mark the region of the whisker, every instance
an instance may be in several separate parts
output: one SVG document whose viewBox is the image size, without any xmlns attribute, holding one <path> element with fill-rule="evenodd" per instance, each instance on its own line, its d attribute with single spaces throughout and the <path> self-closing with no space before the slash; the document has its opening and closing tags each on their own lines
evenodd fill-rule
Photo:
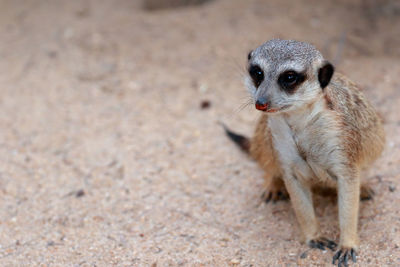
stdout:
<svg viewBox="0 0 400 267">
<path fill-rule="evenodd" d="M 244 77 L 247 73 L 246 65 L 238 62 L 237 59 L 232 59 L 231 62 L 232 62 L 234 67 L 238 74 L 240 74 L 241 77 Z"/>
<path fill-rule="evenodd" d="M 253 104 L 253 100 L 252 99 L 247 97 L 247 100 L 243 103 L 239 105 L 240 106 L 236 108 L 230 113 L 226 114 L 226 118 L 227 120 L 231 120 L 234 116 L 236 117 L 238 113 L 245 109 L 246 108 Z"/>
<path fill-rule="evenodd" d="M 253 100 L 252 99 L 248 99 L 247 101 L 242 104 L 235 110 L 235 114 L 240 112 L 249 106 L 253 103 Z"/>
</svg>

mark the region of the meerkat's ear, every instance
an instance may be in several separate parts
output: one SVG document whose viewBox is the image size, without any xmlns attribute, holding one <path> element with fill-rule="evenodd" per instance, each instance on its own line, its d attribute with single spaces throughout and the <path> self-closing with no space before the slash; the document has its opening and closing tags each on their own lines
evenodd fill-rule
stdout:
<svg viewBox="0 0 400 267">
<path fill-rule="evenodd" d="M 332 64 L 327 61 L 324 61 L 321 68 L 319 69 L 318 74 L 318 78 L 321 88 L 324 89 L 329 83 L 332 77 L 334 72 L 334 68 Z"/>
<path fill-rule="evenodd" d="M 251 59 L 253 50 L 251 50 L 248 54 L 248 57 L 247 57 L 249 61 Z"/>
</svg>

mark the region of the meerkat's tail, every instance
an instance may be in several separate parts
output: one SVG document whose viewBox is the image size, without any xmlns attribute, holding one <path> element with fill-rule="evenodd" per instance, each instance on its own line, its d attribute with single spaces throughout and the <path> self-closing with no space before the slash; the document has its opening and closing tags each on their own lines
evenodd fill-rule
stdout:
<svg viewBox="0 0 400 267">
<path fill-rule="evenodd" d="M 231 131 L 226 125 L 220 122 L 219 123 L 224 129 L 226 134 L 241 150 L 247 154 L 250 154 L 250 139 L 244 136 Z"/>
</svg>

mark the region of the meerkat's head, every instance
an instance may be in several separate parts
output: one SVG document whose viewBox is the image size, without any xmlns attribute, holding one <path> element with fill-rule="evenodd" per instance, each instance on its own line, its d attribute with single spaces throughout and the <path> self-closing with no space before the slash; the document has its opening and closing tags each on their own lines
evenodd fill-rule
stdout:
<svg viewBox="0 0 400 267">
<path fill-rule="evenodd" d="M 249 53 L 248 58 L 248 75 L 246 79 L 246 84 L 253 98 L 257 109 L 268 112 L 290 111 L 294 110 L 314 101 L 322 92 L 325 87 L 329 84 L 335 68 L 327 61 L 323 57 L 319 51 L 313 46 L 307 43 L 289 40 L 272 39 Z"/>
</svg>

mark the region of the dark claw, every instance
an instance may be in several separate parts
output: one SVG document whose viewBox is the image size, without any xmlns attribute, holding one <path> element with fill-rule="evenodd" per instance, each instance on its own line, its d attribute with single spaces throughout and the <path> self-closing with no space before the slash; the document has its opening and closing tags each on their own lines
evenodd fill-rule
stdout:
<svg viewBox="0 0 400 267">
<path fill-rule="evenodd" d="M 268 197 L 266 197 L 267 192 L 263 192 L 262 197 L 261 195 L 262 200 L 263 198 L 265 202 L 268 203 L 272 198 L 272 192 L 269 192 Z"/>
<path fill-rule="evenodd" d="M 360 197 L 361 202 L 362 201 L 368 201 L 373 199 L 373 196 L 368 195 L 370 196 L 366 196 Z"/>
<path fill-rule="evenodd" d="M 317 248 L 321 250 L 325 250 L 325 248 L 323 244 L 324 243 L 318 242 L 317 243 Z"/>
<path fill-rule="evenodd" d="M 348 267 L 348 263 L 349 253 L 347 250 L 344 257 L 344 265 L 347 267 Z"/>
<path fill-rule="evenodd" d="M 356 259 L 356 253 L 354 249 L 351 249 L 351 252 L 352 260 L 355 264 L 357 260 Z"/>
<path fill-rule="evenodd" d="M 335 264 L 336 260 L 338 260 L 338 259 L 340 256 L 342 252 L 340 249 L 334 256 L 333 259 L 332 264 Z"/>
<path fill-rule="evenodd" d="M 275 203 L 279 200 L 283 199 L 283 195 L 281 191 L 278 191 L 278 192 L 275 199 L 274 198 L 273 203 Z"/>
<path fill-rule="evenodd" d="M 375 194 L 374 190 L 371 189 L 371 188 L 364 186 L 361 189 L 360 199 L 361 201 L 365 201 L 372 200 L 373 199 Z"/>
<path fill-rule="evenodd" d="M 271 191 L 265 201 L 267 204 L 272 198 L 272 193 Z"/>
<path fill-rule="evenodd" d="M 282 200 L 289 200 L 289 195 L 282 193 L 281 197 L 279 198 Z"/>
</svg>

